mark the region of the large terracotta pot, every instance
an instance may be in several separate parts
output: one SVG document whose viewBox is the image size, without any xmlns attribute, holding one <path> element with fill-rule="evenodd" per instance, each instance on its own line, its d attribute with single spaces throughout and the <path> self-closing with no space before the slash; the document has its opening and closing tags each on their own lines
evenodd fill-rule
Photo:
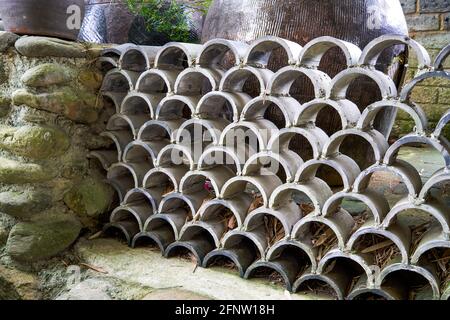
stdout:
<svg viewBox="0 0 450 320">
<path fill-rule="evenodd" d="M 76 40 L 83 20 L 85 7 L 84 6 L 84 0 L 0 0 L 0 15 L 3 21 L 5 30 L 19 34 L 57 37 L 72 40 Z"/>
<path fill-rule="evenodd" d="M 375 38 L 385 34 L 408 34 L 407 26 L 401 6 L 398 0 L 250 0 L 215 0 L 207 15 L 203 28 L 202 43 L 214 38 L 222 38 L 241 41 L 248 43 L 261 36 L 270 35 L 278 36 L 304 45 L 311 40 L 320 36 L 332 36 L 353 43 L 362 48 Z M 350 97 L 362 110 L 371 103 L 380 99 L 377 88 L 372 82 L 356 81 L 350 88 Z M 380 59 L 378 67 L 392 75 L 398 86 L 403 72 L 403 65 L 391 63 L 394 57 L 405 53 L 405 48 L 400 45 L 384 54 Z M 321 68 L 332 77 L 342 70 L 346 68 L 345 60 L 338 50 L 331 51 L 322 59 Z M 341 151 L 355 158 L 360 166 L 365 167 L 371 162 L 367 155 L 367 145 L 361 144 L 351 144 L 350 149 Z M 336 114 L 325 114 L 318 118 L 317 125 L 330 134 L 339 129 L 340 125 L 340 120 Z M 376 124 L 377 129 L 388 136 L 392 126 L 393 111 L 389 111 L 380 116 Z M 312 99 L 314 94 L 310 85 L 300 85 L 291 94 L 303 103 Z M 371 23 L 374 14 L 381 18 L 381 24 L 373 29 Z M 282 61 L 274 59 L 268 68 L 276 69 L 280 67 Z M 282 115 L 277 115 L 274 108 L 269 116 L 275 123 Z M 300 153 L 307 146 L 304 142 L 296 146 Z"/>
</svg>

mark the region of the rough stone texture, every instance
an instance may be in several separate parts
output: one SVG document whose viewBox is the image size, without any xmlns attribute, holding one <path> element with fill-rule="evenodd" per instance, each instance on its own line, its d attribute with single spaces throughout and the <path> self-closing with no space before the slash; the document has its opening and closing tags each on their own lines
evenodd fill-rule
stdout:
<svg viewBox="0 0 450 320">
<path fill-rule="evenodd" d="M 43 211 L 50 208 L 52 204 L 52 197 L 48 193 L 40 191 L 35 191 L 25 188 L 25 189 L 13 191 L 6 191 L 0 193 L 0 211 L 17 218 L 24 219 L 30 218 L 34 215 Z"/>
<path fill-rule="evenodd" d="M 198 296 L 214 299 L 225 300 L 309 300 L 323 298 L 312 294 L 291 294 L 279 286 L 275 286 L 263 280 L 253 279 L 249 281 L 244 280 L 234 273 L 222 268 L 218 269 L 213 268 L 209 269 L 198 268 L 191 262 L 179 258 L 165 259 L 157 252 L 148 248 L 142 248 L 132 249 L 121 243 L 111 239 L 100 239 L 89 241 L 82 239 L 75 245 L 76 254 L 87 263 L 108 272 L 108 276 L 127 283 L 138 283 L 142 286 L 160 290 L 160 295 L 164 294 L 163 290 L 176 288 L 177 290 L 193 292 Z M 154 295 L 158 294 L 152 290 Z"/>
<path fill-rule="evenodd" d="M 13 46 L 17 39 L 20 37 L 16 35 L 16 34 L 8 32 L 2 31 L 0 31 L 0 52 L 2 52 L 6 51 L 9 47 Z"/>
<path fill-rule="evenodd" d="M 11 232 L 4 227 L 0 225 L 0 247 L 3 247 L 6 243 L 7 240 L 9 236 L 9 232 Z"/>
<path fill-rule="evenodd" d="M 440 25 L 440 18 L 439 14 L 423 14 L 419 15 L 411 15 L 407 16 L 407 22 L 409 26 L 409 30 L 412 32 L 419 31 L 438 30 Z"/>
<path fill-rule="evenodd" d="M 28 37 L 23 37 L 16 41 L 15 46 L 18 52 L 24 56 L 33 57 L 48 57 L 50 56 L 55 57 L 82 58 L 86 57 L 88 52 L 86 48 L 79 44 L 54 38 L 41 37 L 33 36 Z"/>
<path fill-rule="evenodd" d="M 401 0 L 403 9 L 406 16 L 411 36 L 420 43 L 430 52 L 433 60 L 442 48 L 450 43 L 450 6 L 450 0 Z M 430 125 L 431 129 L 435 127 L 436 121 L 448 108 L 448 97 L 450 94 L 450 81 L 439 79 L 425 81 L 419 84 L 414 90 L 412 96 L 412 101 L 416 102 L 425 110 L 430 121 Z M 396 136 L 401 136 L 411 131 L 414 126 L 413 122 L 404 112 L 399 112 L 394 128 L 393 133 Z M 408 81 L 412 79 L 417 71 L 417 59 L 411 54 L 408 62 L 410 67 L 405 80 Z M 446 128 L 443 134 L 450 139 L 450 128 Z M 444 64 L 445 69 L 450 70 L 450 58 Z"/>
<path fill-rule="evenodd" d="M 38 291 L 39 282 L 36 276 L 30 273 L 23 272 L 13 268 L 3 267 L 5 266 L 0 265 L 0 300 L 32 300 L 39 299 L 40 295 Z"/>
<path fill-rule="evenodd" d="M 94 92 L 97 93 L 101 86 L 103 77 L 101 73 L 97 70 L 81 70 L 81 71 L 78 75 L 78 81 L 83 84 L 83 85 L 86 89 Z"/>
<path fill-rule="evenodd" d="M 18 127 L 0 126 L 0 148 L 14 153 L 21 156 L 37 159 L 44 159 L 49 158 L 63 154 L 69 148 L 70 144 L 69 138 L 62 130 L 48 126 L 24 126 Z"/>
<path fill-rule="evenodd" d="M 77 238 L 81 228 L 92 228 L 96 225 L 98 216 L 108 209 L 114 193 L 98 180 L 101 175 L 99 169 L 91 165 L 87 155 L 90 150 L 103 147 L 109 143 L 98 136 L 106 128 L 101 116 L 104 111 L 101 100 L 96 96 L 102 81 L 102 75 L 92 62 L 100 49 L 82 44 L 44 37 L 23 37 L 15 41 L 18 37 L 12 34 L 0 33 L 0 46 L 4 46 L 6 51 L 0 58 L 0 212 L 14 219 L 15 226 L 0 224 L 0 247 L 5 247 L 4 252 L 17 263 L 46 259 L 64 250 Z"/>
<path fill-rule="evenodd" d="M 89 178 L 74 186 L 65 196 L 64 201 L 68 207 L 79 215 L 86 215 L 94 218 L 108 210 L 111 203 L 111 199 L 113 195 L 113 191 L 111 187 L 99 179 Z"/>
<path fill-rule="evenodd" d="M 8 237 L 11 229 L 15 225 L 16 221 L 14 218 L 6 214 L 0 212 L 0 249 L 5 246 Z"/>
<path fill-rule="evenodd" d="M 446 30 L 450 30 L 450 13 L 447 13 L 442 16 L 443 18 L 443 29 Z"/>
<path fill-rule="evenodd" d="M 44 182 L 50 180 L 54 178 L 56 174 L 51 168 L 45 167 L 41 165 L 32 163 L 23 163 L 18 161 L 12 160 L 6 158 L 0 157 L 0 183 L 9 184 L 19 184 L 40 182 Z"/>
<path fill-rule="evenodd" d="M 53 92 L 47 93 L 35 94 L 24 89 L 20 89 L 14 92 L 12 96 L 13 105 L 26 105 L 30 107 L 39 109 L 59 114 L 64 116 L 73 121 L 84 123 L 92 123 L 96 121 L 98 116 L 98 111 L 101 106 L 99 101 L 95 95 L 75 90 L 70 87 L 65 87 Z"/>
<path fill-rule="evenodd" d="M 72 77 L 68 69 L 58 64 L 52 63 L 39 65 L 27 71 L 21 78 L 21 80 L 25 85 L 33 87 L 44 87 L 54 85 L 59 85 L 64 84 L 71 81 Z"/>
<path fill-rule="evenodd" d="M 416 12 L 416 0 L 400 0 L 401 2 L 402 7 L 405 14 L 413 13 Z"/>
<path fill-rule="evenodd" d="M 15 259 L 21 261 L 37 261 L 51 257 L 61 252 L 73 243 L 77 238 L 81 229 L 81 224 L 77 219 L 71 216 L 64 216 L 58 217 L 52 216 L 50 217 L 41 218 L 28 222 L 20 222 L 13 227 L 9 236 L 6 248 L 6 252 Z"/>
<path fill-rule="evenodd" d="M 111 290 L 112 288 L 111 284 L 105 281 L 98 280 L 94 279 L 88 279 L 84 281 L 71 288 L 69 292 L 63 294 L 56 298 L 56 300 L 112 300 L 111 296 L 108 294 L 108 290 Z"/>
<path fill-rule="evenodd" d="M 450 7 L 450 0 L 421 0 L 419 3 L 421 12 L 448 12 Z"/>
<path fill-rule="evenodd" d="M 179 301 L 192 300 L 210 300 L 209 298 L 195 293 L 190 291 L 175 289 L 164 289 L 162 290 L 157 290 L 149 294 L 142 299 L 143 300 L 175 300 Z"/>
</svg>

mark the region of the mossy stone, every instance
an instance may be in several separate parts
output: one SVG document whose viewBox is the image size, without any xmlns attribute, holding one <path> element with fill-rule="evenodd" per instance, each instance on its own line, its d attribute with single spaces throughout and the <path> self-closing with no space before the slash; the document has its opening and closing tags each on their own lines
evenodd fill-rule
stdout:
<svg viewBox="0 0 450 320">
<path fill-rule="evenodd" d="M 6 51 L 9 47 L 13 46 L 19 37 L 19 36 L 15 34 L 10 32 L 0 31 L 0 52 L 2 52 Z"/>
<path fill-rule="evenodd" d="M 81 44 L 74 42 L 67 41 L 55 38 L 51 38 L 35 36 L 31 36 L 27 37 L 23 37 L 15 42 L 15 47 L 18 52 L 22 55 L 30 57 L 46 57 L 51 56 L 56 57 L 79 58 L 83 58 L 87 56 L 87 52 Z"/>
<path fill-rule="evenodd" d="M 17 155 L 35 159 L 45 159 L 63 154 L 70 147 L 70 141 L 68 136 L 60 129 L 48 126 L 23 126 L 18 128 L 5 126 L 0 126 L 0 147 Z"/>
<path fill-rule="evenodd" d="M 10 231 L 12 228 L 16 223 L 16 219 L 4 213 L 0 212 L 0 248 L 4 247 L 7 241 Z"/>
<path fill-rule="evenodd" d="M 8 96 L 0 95 L 0 117 L 4 117 L 10 110 L 11 102 L 11 98 Z"/>
<path fill-rule="evenodd" d="M 70 87 L 64 87 L 51 93 L 34 94 L 24 89 L 19 89 L 12 94 L 12 100 L 14 105 L 25 105 L 34 108 L 51 112 L 62 115 L 71 120 L 83 123 L 91 123 L 96 121 L 98 117 L 98 113 L 102 106 L 101 101 L 94 94 L 82 91 L 76 90 Z"/>
<path fill-rule="evenodd" d="M 26 262 L 31 262 L 46 259 L 56 255 L 70 246 L 77 238 L 82 227 L 80 222 L 75 218 L 69 215 L 65 215 L 60 217 L 51 217 L 43 218 L 30 222 L 20 222 L 13 227 L 9 236 L 6 247 L 6 251 L 13 259 Z"/>
<path fill-rule="evenodd" d="M 0 95 L 0 108 L 9 107 L 11 103 L 11 98 L 7 96 L 3 95 Z"/>
<path fill-rule="evenodd" d="M 39 281 L 37 276 L 31 273 L 21 271 L 15 268 L 9 268 L 0 264 L 0 300 L 37 300 L 41 298 L 41 295 L 39 291 Z"/>
<path fill-rule="evenodd" d="M 96 217 L 108 210 L 113 200 L 113 190 L 109 185 L 98 179 L 92 178 L 88 178 L 77 184 L 64 196 L 64 203 L 72 210 L 78 214 L 92 217 Z"/>
<path fill-rule="evenodd" d="M 0 160 L 0 182 L 7 184 L 19 184 L 28 183 L 43 182 L 48 181 L 54 178 L 57 174 L 54 168 L 44 167 L 38 164 L 32 164 L 24 163 L 9 159 L 1 157 Z"/>
<path fill-rule="evenodd" d="M 33 87 L 46 87 L 54 85 L 60 85 L 68 83 L 72 80 L 71 70 L 61 65 L 54 63 L 45 63 L 47 64 L 42 64 L 30 69 L 22 75 L 21 80 L 25 85 Z"/>
<path fill-rule="evenodd" d="M 102 74 L 99 71 L 95 70 L 85 69 L 81 71 L 80 72 L 78 76 L 78 80 L 83 86 L 89 90 L 94 91 L 95 91 L 99 90 L 102 84 L 103 78 Z"/>
<path fill-rule="evenodd" d="M 52 198 L 49 194 L 42 192 L 25 189 L 18 191 L 6 191 L 0 193 L 0 211 L 16 218 L 25 219 L 31 218 L 34 215 L 47 209 L 51 207 L 52 203 Z"/>
<path fill-rule="evenodd" d="M 0 248 L 1 248 L 5 245 L 8 238 L 9 234 L 10 231 L 3 226 L 0 225 Z"/>
</svg>

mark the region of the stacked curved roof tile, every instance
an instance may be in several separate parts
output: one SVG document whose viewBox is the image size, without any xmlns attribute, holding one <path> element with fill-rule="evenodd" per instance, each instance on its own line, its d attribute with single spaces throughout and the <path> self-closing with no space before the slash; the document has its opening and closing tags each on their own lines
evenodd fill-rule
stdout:
<svg viewBox="0 0 450 320">
<path fill-rule="evenodd" d="M 433 250 L 448 250 L 450 246 L 450 208 L 429 195 L 432 188 L 450 182 L 450 144 L 440 133 L 450 120 L 450 109 L 432 131 L 420 106 L 408 100 L 417 83 L 429 78 L 450 79 L 450 73 L 443 70 L 442 63 L 450 53 L 450 46 L 444 49 L 433 63 L 425 49 L 412 39 L 393 35 L 378 38 L 362 50 L 350 43 L 329 37 L 316 38 L 304 47 L 281 38 L 263 37 L 250 45 L 221 39 L 212 40 L 203 45 L 179 43 L 170 43 L 163 47 L 140 47 L 128 44 L 106 50 L 98 63 L 106 72 L 102 92 L 115 106 L 104 135 L 114 141 L 115 149 L 92 152 L 91 156 L 98 159 L 107 171 L 108 180 L 117 190 L 121 203 L 112 213 L 106 229 L 115 228 L 122 232 L 132 247 L 145 238 L 155 242 L 167 258 L 185 250 L 192 253 L 200 266 L 208 267 L 221 257 L 232 261 L 242 277 L 251 278 L 272 270 L 280 276 L 288 290 L 295 292 L 314 287 L 326 287 L 338 299 L 362 299 L 372 297 L 391 299 L 449 299 L 450 281 L 442 277 L 438 264 L 428 254 Z M 420 66 L 417 77 L 398 91 L 390 77 L 375 68 L 378 57 L 386 48 L 405 43 L 416 55 Z M 396 159 L 399 148 L 412 144 L 426 144 L 440 152 L 446 165 L 424 183 L 412 164 Z M 392 144 L 373 125 L 376 115 L 387 108 L 403 110 L 415 121 L 415 130 Z M 362 111 L 346 97 L 350 84 L 361 75 L 377 82 L 382 98 Z M 406 186 L 407 194 L 394 205 L 389 205 L 383 194 L 370 188 L 369 181 L 377 171 L 392 174 Z M 375 162 L 363 171 L 354 160 L 339 151 L 345 138 L 353 135 L 364 138 L 373 150 Z M 322 56 L 333 47 L 341 48 L 349 67 L 332 78 L 318 69 Z M 425 213 L 433 223 L 424 226 L 420 240 L 414 240 L 411 230 L 398 223 L 400 214 L 413 209 Z M 319 112 L 327 105 L 339 113 L 343 129 L 330 136 L 314 125 Z M 225 140 L 238 129 L 249 130 L 258 141 L 256 153 L 249 157 L 238 152 L 245 142 L 229 146 Z M 314 87 L 315 99 L 303 105 L 289 95 L 290 88 L 299 76 L 306 76 Z M 355 199 L 367 205 L 368 218 L 362 220 L 349 214 L 340 204 L 347 198 Z M 341 176 L 343 184 L 340 190 L 332 189 L 327 182 L 316 175 L 322 165 L 332 167 Z M 304 137 L 312 145 L 312 159 L 303 159 L 290 149 L 290 142 L 297 135 Z M 266 68 L 271 54 L 276 49 L 285 51 L 289 64 L 275 72 Z M 276 106 L 284 117 L 285 127 L 279 128 L 264 116 L 269 105 Z M 210 136 L 207 140 L 185 142 L 182 132 L 200 128 Z M 249 77 L 257 78 L 261 94 L 254 99 L 245 92 L 244 86 Z M 380 266 L 373 252 L 388 245 L 392 247 L 393 257 Z M 281 175 L 267 171 L 263 163 L 279 162 Z M 308 204 L 303 206 L 291 196 L 296 192 L 307 196 Z M 216 163 L 217 158 L 229 159 L 226 165 Z M 173 160 L 174 150 L 181 157 L 179 162 Z M 224 70 L 224 59 L 233 65 Z M 192 152 L 199 144 L 202 152 Z M 329 243 L 326 249 L 320 242 Z"/>
</svg>

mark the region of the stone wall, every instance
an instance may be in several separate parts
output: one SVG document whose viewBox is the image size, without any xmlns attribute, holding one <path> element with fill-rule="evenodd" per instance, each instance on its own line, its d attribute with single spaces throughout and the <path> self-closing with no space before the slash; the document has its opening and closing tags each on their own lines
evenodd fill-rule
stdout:
<svg viewBox="0 0 450 320">
<path fill-rule="evenodd" d="M 401 0 L 408 24 L 411 37 L 423 45 L 428 51 L 433 59 L 446 44 L 450 43 L 450 0 Z M 421 105 L 425 111 L 430 122 L 430 125 L 433 129 L 439 119 L 448 108 L 450 104 L 450 81 L 441 79 L 431 79 L 423 82 L 414 90 L 412 100 Z M 406 114 L 400 113 L 394 131 L 397 135 L 401 135 L 411 131 L 414 125 Z M 412 79 L 417 70 L 417 61 L 414 57 L 410 57 L 409 62 L 410 67 L 405 81 Z M 450 70 L 450 60 L 447 59 L 444 68 Z M 446 137 L 450 139 L 450 128 L 447 128 Z"/>
<path fill-rule="evenodd" d="M 98 135 L 104 128 L 105 111 L 97 93 L 103 77 L 96 69 L 95 60 L 100 49 L 80 44 L 42 37 L 19 37 L 11 33 L 1 32 L 0 37 L 0 139 L 0 250 L 14 261 L 27 264 L 54 256 L 70 246 L 83 230 L 95 229 L 100 215 L 109 209 L 113 195 L 112 189 L 103 182 L 104 174 L 87 159 L 89 150 L 106 147 L 111 143 Z"/>
</svg>

